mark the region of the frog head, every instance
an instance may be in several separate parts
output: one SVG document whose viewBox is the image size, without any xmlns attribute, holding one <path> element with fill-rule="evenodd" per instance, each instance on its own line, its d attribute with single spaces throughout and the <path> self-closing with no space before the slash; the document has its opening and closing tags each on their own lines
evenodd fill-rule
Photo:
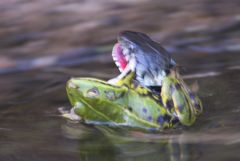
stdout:
<svg viewBox="0 0 240 161">
<path fill-rule="evenodd" d="M 114 109 L 114 102 L 124 102 L 123 96 L 125 92 L 125 88 L 117 86 L 115 86 L 107 84 L 103 81 L 97 79 L 91 78 L 73 78 L 68 81 L 67 86 L 66 88 L 69 99 L 75 110 L 75 111 L 82 119 L 87 120 L 98 120 L 106 119 L 103 117 L 99 117 L 102 116 L 99 111 L 103 110 L 107 110 L 105 106 L 108 106 Z M 100 118 L 94 119 L 92 119 L 96 116 Z"/>
<path fill-rule="evenodd" d="M 120 96 L 124 94 L 125 90 L 125 88 L 115 85 L 110 85 L 103 81 L 98 79 L 90 78 L 73 78 L 69 80 L 67 84 L 67 90 L 69 93 L 69 95 L 74 95 L 78 94 L 81 97 L 85 99 L 86 103 L 93 105 L 91 103 L 93 99 L 100 102 L 104 100 L 105 101 L 107 100 L 111 101 L 115 101 L 120 98 L 122 98 Z M 77 101 L 75 100 L 71 100 L 75 102 Z"/>
</svg>

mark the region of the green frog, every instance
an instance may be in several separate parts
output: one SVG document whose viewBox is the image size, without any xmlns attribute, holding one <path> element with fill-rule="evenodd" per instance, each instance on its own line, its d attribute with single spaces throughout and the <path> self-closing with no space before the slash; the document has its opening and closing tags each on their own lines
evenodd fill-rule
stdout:
<svg viewBox="0 0 240 161">
<path fill-rule="evenodd" d="M 64 114 L 65 117 L 75 120 L 82 120 L 86 123 L 91 124 L 97 124 L 115 126 L 123 126 L 148 129 L 160 129 L 171 128 L 178 124 L 189 126 L 195 122 L 196 118 L 202 111 L 202 105 L 200 100 L 187 86 L 176 71 L 172 67 L 175 63 L 166 52 L 157 53 L 156 59 L 162 60 L 161 67 L 153 61 L 152 65 L 141 63 L 141 57 L 135 49 L 133 57 L 125 51 L 123 47 L 128 45 L 140 43 L 139 39 L 145 40 L 151 42 L 150 38 L 146 36 L 138 33 L 133 33 L 126 32 L 135 39 L 125 39 L 126 35 L 119 38 L 123 45 L 116 44 L 113 50 L 121 50 L 112 52 L 118 55 L 112 55 L 121 72 L 120 76 L 107 82 L 105 81 L 93 78 L 73 78 L 69 80 L 66 87 L 68 96 L 73 108 L 70 113 Z M 139 49 L 141 55 L 143 51 L 157 50 L 156 44 L 152 42 L 145 46 L 143 45 L 145 49 Z M 157 92 L 152 90 L 149 86 L 161 87 Z M 151 51 L 146 59 L 153 60 Z M 143 72 L 145 76 L 138 77 Z M 132 46 L 126 49 L 134 49 Z M 155 73 L 150 70 L 155 69 Z M 123 43 L 127 40 L 129 43 Z"/>
<path fill-rule="evenodd" d="M 73 108 L 72 113 L 63 115 L 66 117 L 71 118 L 78 118 L 89 124 L 103 124 L 115 126 L 124 126 L 149 129 L 160 129 L 169 128 L 179 123 L 189 126 L 195 122 L 197 115 L 201 112 L 202 106 L 200 101 L 197 96 L 187 93 L 180 81 L 173 76 L 166 76 L 162 82 L 162 90 L 161 95 L 153 93 L 151 90 L 138 84 L 131 83 L 136 73 L 130 72 L 121 80 L 115 85 L 110 84 L 105 81 L 93 78 L 73 78 L 69 80 L 66 87 L 68 96 Z"/>
</svg>

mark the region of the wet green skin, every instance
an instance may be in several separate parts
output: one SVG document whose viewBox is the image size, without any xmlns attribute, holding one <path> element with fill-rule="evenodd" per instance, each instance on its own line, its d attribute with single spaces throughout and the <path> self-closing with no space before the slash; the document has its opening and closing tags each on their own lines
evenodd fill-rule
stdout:
<svg viewBox="0 0 240 161">
<path fill-rule="evenodd" d="M 201 112 L 202 108 L 201 103 L 197 96 L 191 95 L 181 80 L 171 75 L 167 76 L 163 79 L 162 90 L 161 95 L 152 93 L 149 89 L 132 83 L 135 76 L 135 72 L 130 72 L 121 80 L 116 83 L 116 85 L 112 85 L 102 80 L 91 78 L 73 78 L 68 81 L 66 89 L 70 101 L 73 107 L 74 113 L 78 115 L 81 119 L 87 123 L 96 124 L 106 124 L 114 126 L 124 126 L 151 129 L 161 129 L 173 127 L 177 122 L 187 126 L 191 125 L 195 122 L 197 115 Z"/>
</svg>

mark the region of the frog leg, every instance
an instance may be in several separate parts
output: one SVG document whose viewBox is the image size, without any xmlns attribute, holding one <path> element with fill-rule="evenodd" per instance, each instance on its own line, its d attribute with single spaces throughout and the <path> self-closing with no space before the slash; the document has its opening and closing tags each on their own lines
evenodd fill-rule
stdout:
<svg viewBox="0 0 240 161">
<path fill-rule="evenodd" d="M 189 89 L 180 77 L 172 75 L 167 75 L 163 80 L 161 95 L 163 102 L 164 105 L 173 116 L 178 118 L 181 124 L 186 125 L 188 126 L 193 124 L 194 123 L 196 119 L 196 115 L 197 115 L 201 112 L 202 106 L 200 99 L 196 96 L 192 97 L 190 89 Z"/>
<path fill-rule="evenodd" d="M 191 88 L 188 87 L 183 80 L 179 74 L 179 72 L 177 71 L 171 71 L 174 73 L 172 73 L 175 78 L 176 76 L 176 78 L 179 82 L 182 88 L 183 88 L 183 93 L 184 91 L 185 96 L 187 96 L 189 102 L 192 106 L 195 115 L 200 115 L 198 114 L 202 113 L 203 108 L 202 107 L 202 103 L 198 96 L 196 94 L 198 90 L 199 87 L 198 86 L 196 82 L 193 84 Z"/>
</svg>

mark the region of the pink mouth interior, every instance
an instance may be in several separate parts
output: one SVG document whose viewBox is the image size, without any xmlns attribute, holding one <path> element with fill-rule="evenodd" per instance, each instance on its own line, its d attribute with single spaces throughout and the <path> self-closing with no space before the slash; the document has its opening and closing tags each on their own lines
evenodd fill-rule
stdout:
<svg viewBox="0 0 240 161">
<path fill-rule="evenodd" d="M 116 43 L 113 48 L 112 54 L 115 58 L 116 59 L 115 62 L 118 67 L 122 70 L 124 70 L 127 65 L 127 59 L 126 61 L 125 57 L 122 52 L 122 49 L 119 43 Z M 118 62 L 119 64 L 116 63 Z"/>
</svg>

